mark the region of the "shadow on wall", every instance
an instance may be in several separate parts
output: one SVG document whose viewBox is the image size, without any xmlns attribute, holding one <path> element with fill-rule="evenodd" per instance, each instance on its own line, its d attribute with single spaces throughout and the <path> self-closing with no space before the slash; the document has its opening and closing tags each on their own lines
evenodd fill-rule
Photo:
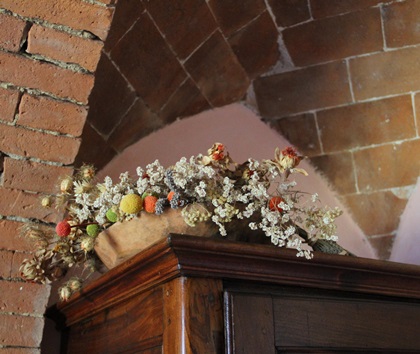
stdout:
<svg viewBox="0 0 420 354">
<path fill-rule="evenodd" d="M 419 216 L 420 214 L 418 206 L 420 205 L 420 179 L 419 177 L 415 188 L 412 193 L 405 209 L 400 219 L 400 222 L 390 258 L 391 261 L 420 265 L 420 248 L 419 244 L 420 240 L 420 221 Z"/>
<path fill-rule="evenodd" d="M 188 158 L 199 153 L 206 153 L 207 149 L 215 142 L 220 142 L 226 145 L 228 151 L 233 160 L 239 162 L 245 161 L 249 158 L 262 159 L 272 158 L 276 147 L 282 148 L 291 145 L 286 139 L 273 130 L 249 109 L 240 104 L 232 104 L 221 108 L 206 111 L 195 116 L 178 121 L 142 139 L 125 150 L 98 173 L 99 180 L 109 175 L 113 180 L 117 180 L 120 173 L 127 171 L 134 175 L 137 166 L 143 166 L 157 159 L 165 166 L 169 166 L 184 156 Z M 339 243 L 350 251 L 359 256 L 369 258 L 377 258 L 365 236 L 346 211 L 337 221 L 339 239 Z M 324 179 L 319 176 L 311 166 L 303 160 L 302 165 L 309 173 L 309 177 L 295 176 L 299 190 L 318 193 L 323 204 L 333 207 L 337 206 L 345 210 L 329 187 Z"/>
</svg>

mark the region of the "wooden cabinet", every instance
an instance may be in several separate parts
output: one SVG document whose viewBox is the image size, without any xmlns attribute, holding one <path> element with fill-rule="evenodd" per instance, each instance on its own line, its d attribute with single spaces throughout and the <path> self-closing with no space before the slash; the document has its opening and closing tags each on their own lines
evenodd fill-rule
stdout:
<svg viewBox="0 0 420 354">
<path fill-rule="evenodd" d="M 63 332 L 67 353 L 172 353 L 210 354 L 215 353 L 347 353 L 358 352 L 381 353 L 420 353 L 420 267 L 388 262 L 316 253 L 312 261 L 296 257 L 294 251 L 268 246 L 178 235 L 172 235 L 110 271 L 77 294 L 68 302 L 59 304 L 58 309 L 65 318 L 65 328 Z"/>
</svg>

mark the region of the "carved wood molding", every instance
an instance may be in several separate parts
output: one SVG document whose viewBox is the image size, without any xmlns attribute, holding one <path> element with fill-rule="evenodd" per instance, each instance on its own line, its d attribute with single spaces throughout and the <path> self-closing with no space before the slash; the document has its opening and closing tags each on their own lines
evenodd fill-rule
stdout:
<svg viewBox="0 0 420 354">
<path fill-rule="evenodd" d="M 322 289 L 330 289 L 420 299 L 420 267 L 416 266 L 361 258 L 316 253 L 312 260 L 297 258 L 294 250 L 280 249 L 274 246 L 254 244 L 183 235 L 170 235 L 151 247 L 111 270 L 76 294 L 67 302 L 58 304 L 58 309 L 65 314 L 68 326 L 87 317 L 176 277 L 208 277 L 226 280 L 248 280 L 255 283 L 291 285 Z"/>
</svg>

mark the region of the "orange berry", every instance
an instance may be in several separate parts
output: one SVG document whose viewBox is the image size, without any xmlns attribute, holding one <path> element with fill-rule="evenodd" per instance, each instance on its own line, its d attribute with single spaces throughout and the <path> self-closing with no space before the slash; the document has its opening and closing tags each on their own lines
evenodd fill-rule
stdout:
<svg viewBox="0 0 420 354">
<path fill-rule="evenodd" d="M 280 203 L 284 201 L 284 199 L 283 198 L 279 196 L 274 196 L 276 197 L 272 197 L 269 202 L 269 208 L 272 212 L 273 211 L 277 210 L 275 211 L 283 212 L 283 209 L 278 206 Z"/>
<path fill-rule="evenodd" d="M 170 191 L 167 196 L 167 198 L 170 202 L 171 201 L 175 193 L 174 191 Z"/>
<path fill-rule="evenodd" d="M 155 213 L 156 209 L 156 203 L 158 199 L 158 198 L 152 195 L 149 195 L 144 198 L 144 210 L 149 213 Z"/>
</svg>

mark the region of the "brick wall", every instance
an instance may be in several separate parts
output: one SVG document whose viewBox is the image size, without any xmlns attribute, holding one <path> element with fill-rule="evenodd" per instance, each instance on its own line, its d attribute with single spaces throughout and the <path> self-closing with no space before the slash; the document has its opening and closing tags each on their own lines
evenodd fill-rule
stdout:
<svg viewBox="0 0 420 354">
<path fill-rule="evenodd" d="M 418 29 L 419 0 L 170 0 L 40 0 L 34 1 L 0 0 L 0 168 L 2 176 L 0 187 L 0 347 L 11 353 L 38 353 L 44 324 L 42 319 L 49 291 L 48 287 L 21 282 L 18 270 L 20 263 L 31 251 L 30 244 L 17 236 L 22 223 L 34 219 L 53 224 L 61 216 L 39 208 L 40 196 L 55 192 L 57 176 L 72 173 L 74 165 L 91 162 L 101 167 L 132 143 L 175 120 L 209 109 L 238 101 L 253 105 L 264 119 L 297 146 L 328 179 L 377 249 L 380 257 L 386 259 L 402 212 L 419 173 L 419 162 L 415 157 L 420 149 L 417 118 L 420 110 L 420 82 L 419 75 L 420 33 Z"/>
<path fill-rule="evenodd" d="M 105 5 L 110 1 L 83 2 L 78 0 L 60 1 L 27 1 L 0 0 L 0 155 L 1 159 L 0 216 L 0 351 L 10 353 L 39 353 L 44 324 L 43 316 L 50 291 L 49 286 L 21 282 L 19 267 L 23 259 L 30 257 L 31 247 L 28 241 L 19 237 L 19 230 L 24 222 L 35 219 L 50 223 L 56 222 L 60 216 L 53 211 L 40 208 L 40 199 L 43 195 L 55 193 L 59 176 L 72 174 L 74 161 L 81 143 L 81 136 L 86 119 L 88 98 L 93 87 L 95 70 L 110 24 L 113 7 Z"/>
<path fill-rule="evenodd" d="M 288 23 L 280 22 L 285 15 L 280 13 L 276 18 L 281 26 L 282 49 L 290 55 L 288 66 L 253 81 L 258 108 L 263 118 L 284 135 L 304 153 L 310 157 L 312 163 L 325 175 L 377 250 L 380 258 L 388 258 L 400 217 L 419 175 L 420 163 L 416 157 L 420 151 L 419 128 L 418 124 L 420 80 L 420 33 L 418 29 L 420 6 L 419 0 L 395 1 L 343 1 L 312 0 L 308 1 L 286 1 L 297 4 L 295 8 L 289 8 Z"/>
</svg>

